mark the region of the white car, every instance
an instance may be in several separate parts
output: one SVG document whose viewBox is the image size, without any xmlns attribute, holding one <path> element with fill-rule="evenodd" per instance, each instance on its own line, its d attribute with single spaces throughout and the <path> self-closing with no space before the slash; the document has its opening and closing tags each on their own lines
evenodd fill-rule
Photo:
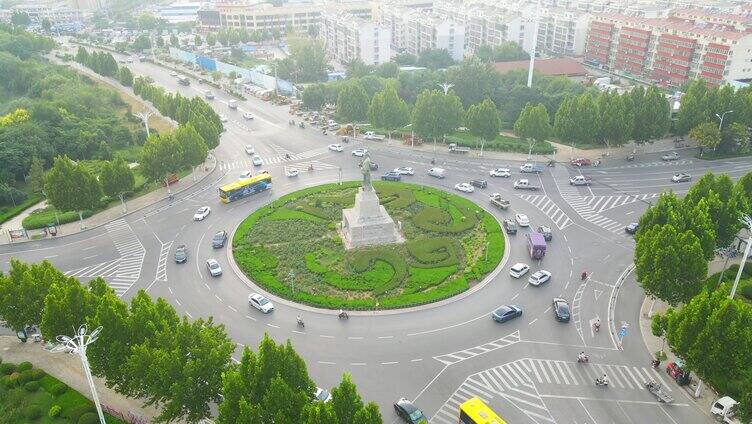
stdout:
<svg viewBox="0 0 752 424">
<path fill-rule="evenodd" d="M 259 155 L 254 155 L 252 158 L 252 164 L 255 166 L 260 166 L 263 164 L 262 160 Z"/>
<path fill-rule="evenodd" d="M 691 177 L 690 174 L 686 173 L 678 173 L 674 175 L 673 175 L 671 179 L 672 181 L 676 183 L 685 182 L 691 181 Z"/>
<path fill-rule="evenodd" d="M 222 275 L 222 271 L 220 266 L 216 260 L 214 259 L 209 259 L 206 261 L 206 265 L 209 272 L 212 277 L 216 277 Z"/>
<path fill-rule="evenodd" d="M 175 77 L 179 76 L 177 75 L 179 74 L 175 71 L 171 71 L 170 74 L 170 76 Z"/>
<path fill-rule="evenodd" d="M 524 227 L 529 227 L 530 223 L 529 218 L 524 214 L 515 214 L 515 219 L 519 226 Z"/>
<path fill-rule="evenodd" d="M 265 297 L 257 293 L 253 293 L 248 296 L 248 301 L 250 305 L 264 313 L 269 313 L 273 311 L 274 307 L 271 301 Z"/>
<path fill-rule="evenodd" d="M 253 120 L 254 118 L 254 117 L 251 113 L 247 112 L 246 111 L 243 115 L 243 118 L 247 120 Z"/>
<path fill-rule="evenodd" d="M 316 387 L 314 395 L 314 400 L 320 402 L 325 402 L 323 403 L 329 402 L 332 400 L 332 396 L 329 391 L 326 390 L 319 387 Z"/>
<path fill-rule="evenodd" d="M 210 207 L 206 206 L 199 208 L 196 212 L 193 217 L 194 221 L 201 221 L 205 219 L 211 212 L 211 211 Z"/>
<path fill-rule="evenodd" d="M 395 169 L 392 171 L 401 175 L 414 175 L 414 169 L 410 167 L 400 167 Z"/>
<path fill-rule="evenodd" d="M 515 263 L 510 269 L 510 275 L 515 278 L 519 278 L 526 274 L 530 269 L 530 268 L 527 264 L 523 263 Z"/>
<path fill-rule="evenodd" d="M 246 145 L 244 149 L 245 149 L 246 154 L 250 155 L 254 155 L 255 153 L 255 148 L 251 145 Z"/>
<path fill-rule="evenodd" d="M 474 187 L 471 185 L 467 183 L 459 183 L 455 185 L 455 189 L 463 192 L 470 193 L 474 192 Z"/>
<path fill-rule="evenodd" d="M 244 171 L 240 174 L 239 179 L 248 179 L 252 177 L 252 171 Z"/>
<path fill-rule="evenodd" d="M 337 152 L 342 152 L 343 150 L 343 146 L 340 144 L 329 144 L 328 147 L 329 150 Z"/>
<path fill-rule="evenodd" d="M 510 169 L 504 168 L 497 168 L 490 171 L 489 170 L 489 175 L 492 177 L 498 177 L 507 178 L 511 177 L 511 173 Z"/>
<path fill-rule="evenodd" d="M 534 286 L 539 286 L 544 283 L 548 282 L 550 279 L 552 274 L 548 271 L 544 270 L 539 270 L 532 274 L 529 278 L 529 283 Z"/>
<path fill-rule="evenodd" d="M 352 155 L 358 157 L 364 157 L 367 152 L 368 152 L 367 149 L 364 149 L 360 148 L 362 149 L 357 149 L 352 151 Z"/>
<path fill-rule="evenodd" d="M 285 175 L 288 177 L 295 177 L 299 175 L 299 170 L 296 168 L 287 168 L 285 171 Z"/>
<path fill-rule="evenodd" d="M 220 115 L 219 117 L 221 122 L 226 122 L 228 121 L 228 117 L 224 115 Z"/>
<path fill-rule="evenodd" d="M 127 63 L 133 63 L 133 58 L 129 57 L 126 60 Z"/>
</svg>

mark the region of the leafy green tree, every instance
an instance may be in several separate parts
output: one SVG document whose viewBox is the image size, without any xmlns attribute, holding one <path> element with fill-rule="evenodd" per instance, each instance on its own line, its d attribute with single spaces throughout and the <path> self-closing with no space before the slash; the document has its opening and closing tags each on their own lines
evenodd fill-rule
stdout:
<svg viewBox="0 0 752 424">
<path fill-rule="evenodd" d="M 630 102 L 626 101 L 627 97 L 614 93 L 604 92 L 598 98 L 598 110 L 600 114 L 600 132 L 598 136 L 608 147 L 612 146 L 621 146 L 630 138 L 632 129 L 634 125 L 634 117 Z"/>
<path fill-rule="evenodd" d="M 83 47 L 79 45 L 75 58 L 76 62 L 77 62 L 81 64 L 86 64 L 88 60 L 89 55 L 87 50 Z"/>
<path fill-rule="evenodd" d="M 162 36 L 160 35 L 156 37 L 156 43 L 155 43 L 157 47 L 162 48 L 164 47 L 164 40 Z"/>
<path fill-rule="evenodd" d="M 170 42 L 171 46 L 175 47 L 179 47 L 179 41 L 178 37 L 174 34 L 171 34 L 170 37 Z"/>
<path fill-rule="evenodd" d="M 703 252 L 698 239 L 690 230 L 680 233 L 670 224 L 655 226 L 643 232 L 638 239 L 635 249 L 635 268 L 638 282 L 648 295 L 657 297 L 673 305 L 688 301 L 700 291 L 707 272 L 708 265 L 703 256 Z"/>
<path fill-rule="evenodd" d="M 437 90 L 425 90 L 418 96 L 414 109 L 413 107 L 412 123 L 414 131 L 420 138 L 436 140 L 448 134 L 460 126 L 464 113 L 460 100 L 453 92 L 446 95 Z"/>
<path fill-rule="evenodd" d="M 499 75 L 490 63 L 486 63 L 474 57 L 471 57 L 461 62 L 459 66 L 450 68 L 446 71 L 447 79 L 453 86 L 454 92 L 459 96 L 462 101 L 463 107 L 468 108 L 472 105 L 480 103 L 485 99 L 491 97 L 495 89 L 498 85 Z"/>
<path fill-rule="evenodd" d="M 685 93 L 682 97 L 675 127 L 676 134 L 683 135 L 688 134 L 691 130 L 701 124 L 711 120 L 710 108 L 707 102 L 707 93 L 708 89 L 706 83 L 701 80 L 693 80 L 688 85 Z"/>
<path fill-rule="evenodd" d="M 447 68 L 455 63 L 455 62 L 449 53 L 447 49 L 428 49 L 421 52 L 417 60 L 417 65 L 434 70 Z"/>
<path fill-rule="evenodd" d="M 632 137 L 639 142 L 646 142 L 663 136 L 667 133 L 670 126 L 670 106 L 664 95 L 655 87 L 651 86 L 644 92 L 644 96 L 641 96 L 642 91 L 641 87 L 631 93 L 631 97 L 634 110 L 634 125 L 632 131 Z"/>
<path fill-rule="evenodd" d="M 371 101 L 368 113 L 370 122 L 374 127 L 386 129 L 390 138 L 393 131 L 406 125 L 409 118 L 409 111 L 406 103 L 399 97 L 395 88 L 391 85 L 387 85 L 385 89 L 376 94 Z"/>
<path fill-rule="evenodd" d="M 63 211 L 77 211 L 82 225 L 83 225 L 83 210 L 94 210 L 100 203 L 102 195 L 102 189 L 97 179 L 84 168 L 75 164 L 66 156 L 59 156 L 55 158 L 53 166 L 45 177 L 45 191 L 48 202 L 58 210 Z"/>
<path fill-rule="evenodd" d="M 30 266 L 11 257 L 10 268 L 7 274 L 0 273 L 0 319 L 6 322 L 6 326 L 15 331 L 23 329 L 26 325 L 41 324 L 45 299 L 51 285 L 66 279 L 64 275 L 58 271 L 46 260 Z"/>
<path fill-rule="evenodd" d="M 92 309 L 91 314 L 86 321 L 89 328 L 96 328 L 101 326 L 107 330 L 101 332 L 98 341 L 87 348 L 87 354 L 93 374 L 105 378 L 107 386 L 119 391 L 124 386 L 128 384 L 127 377 L 122 366 L 127 360 L 130 355 L 131 346 L 138 342 L 131 334 L 131 318 L 127 304 L 117 297 L 110 288 L 98 296 L 98 300 Z"/>
<path fill-rule="evenodd" d="M 327 86 L 323 84 L 314 84 L 305 88 L 302 94 L 302 98 L 303 104 L 306 108 L 314 110 L 320 110 L 326 101 Z"/>
<path fill-rule="evenodd" d="M 200 46 L 203 44 L 203 40 L 199 34 L 195 34 L 194 37 L 194 42 L 195 46 Z"/>
<path fill-rule="evenodd" d="M 202 114 L 191 112 L 190 117 L 188 121 L 199 133 L 207 146 L 208 149 L 215 149 L 219 144 L 219 136 L 220 130 Z"/>
<path fill-rule="evenodd" d="M 27 181 L 31 190 L 36 193 L 42 192 L 44 188 L 44 173 L 43 164 L 42 160 L 35 156 L 34 156 L 31 161 L 27 178 Z"/>
<path fill-rule="evenodd" d="M 535 143 L 544 141 L 551 135 L 553 131 L 550 125 L 550 119 L 546 107 L 542 104 L 535 105 L 528 103 L 522 111 L 514 125 L 514 130 L 516 135 L 527 140 L 529 145 L 529 150 L 528 157 L 531 156 L 533 147 Z"/>
<path fill-rule="evenodd" d="M 352 60 L 345 64 L 345 67 L 347 78 L 361 78 L 369 74 L 373 71 L 373 67 L 365 64 L 360 58 L 356 58 Z"/>
<path fill-rule="evenodd" d="M 748 199 L 747 204 L 747 210 L 746 214 L 752 216 L 752 201 L 748 200 L 752 198 L 752 172 L 748 172 L 737 181 L 735 189 L 737 193 L 744 198 Z"/>
<path fill-rule="evenodd" d="M 124 66 L 119 69 L 117 74 L 117 78 L 121 84 L 127 87 L 132 86 L 133 82 L 133 75 L 129 68 Z"/>
<path fill-rule="evenodd" d="M 58 335 L 65 335 L 72 336 L 74 331 L 84 324 L 92 309 L 92 297 L 87 288 L 74 279 L 65 278 L 50 285 L 48 293 L 45 297 L 40 329 L 45 339 L 52 340 Z"/>
<path fill-rule="evenodd" d="M 188 167 L 194 168 L 205 161 L 208 151 L 206 144 L 201 136 L 189 122 L 188 124 L 181 126 L 175 131 L 174 136 L 178 144 L 181 146 L 183 161 L 182 165 Z"/>
<path fill-rule="evenodd" d="M 331 403 L 325 402 L 315 402 L 305 405 L 301 414 L 301 420 L 302 424 L 327 424 L 336 423 L 337 420 L 333 409 Z"/>
<path fill-rule="evenodd" d="M 392 58 L 393 62 L 400 66 L 413 66 L 417 64 L 417 57 L 414 55 L 406 52 L 402 52 L 397 54 Z"/>
<path fill-rule="evenodd" d="M 724 127 L 721 136 L 721 140 L 717 150 L 724 152 L 745 151 L 748 150 L 750 138 L 750 133 L 746 125 L 738 122 L 734 122 L 729 125 Z"/>
<path fill-rule="evenodd" d="M 135 39 L 131 46 L 134 51 L 139 52 L 152 48 L 151 41 L 149 36 L 145 34 L 141 34 Z"/>
<path fill-rule="evenodd" d="M 717 126 L 711 122 L 706 122 L 696 126 L 689 131 L 689 137 L 696 140 L 701 147 L 715 150 L 720 143 L 721 139 L 721 134 Z"/>
<path fill-rule="evenodd" d="M 582 95 L 565 99 L 561 104 L 555 115 L 554 128 L 555 132 L 559 139 L 568 144 L 574 145 L 578 142 L 589 144 L 593 144 L 600 130 L 598 109 L 591 94 L 586 93 Z"/>
<path fill-rule="evenodd" d="M 141 172 L 148 180 L 156 182 L 163 181 L 167 186 L 169 192 L 171 192 L 166 180 L 170 175 L 178 171 L 184 162 L 183 160 L 181 147 L 177 142 L 172 134 L 167 134 L 163 135 L 152 135 L 146 139 L 141 153 L 140 168 Z"/>
<path fill-rule="evenodd" d="M 493 102 L 489 99 L 485 99 L 480 103 L 472 105 L 467 111 L 465 121 L 470 133 L 481 141 L 481 150 L 480 154 L 482 155 L 485 142 L 490 142 L 496 139 L 499 134 L 500 128 L 500 121 L 498 111 Z"/>
<path fill-rule="evenodd" d="M 691 186 L 684 200 L 687 206 L 692 207 L 703 200 L 707 203 L 710 216 L 714 225 L 716 247 L 729 247 L 742 225 L 739 220 L 740 214 L 748 208 L 749 201 L 744 196 L 743 192 L 736 188 L 730 178 L 726 174 L 715 176 L 711 173 L 706 173 Z"/>
<path fill-rule="evenodd" d="M 400 72 L 399 65 L 393 62 L 387 62 L 382 64 L 375 68 L 374 73 L 378 76 L 384 78 L 397 78 Z"/>
<path fill-rule="evenodd" d="M 11 22 L 13 25 L 25 27 L 31 23 L 31 19 L 27 13 L 19 11 L 13 11 L 11 15 Z"/>
<path fill-rule="evenodd" d="M 215 46 L 217 42 L 217 38 L 216 34 L 217 33 L 211 32 L 206 35 L 206 41 L 207 45 L 211 47 Z"/>
<path fill-rule="evenodd" d="M 668 324 L 668 320 L 667 317 L 660 314 L 654 314 L 651 320 L 651 332 L 653 336 L 661 338 L 662 342 L 661 349 L 659 350 L 663 351 L 665 341 L 665 337 Z"/>
<path fill-rule="evenodd" d="M 124 213 L 127 212 L 127 207 L 124 201 L 125 194 L 133 191 L 135 187 L 135 177 L 132 171 L 128 165 L 122 158 L 116 157 L 113 161 L 104 163 L 101 169 L 100 176 L 100 181 L 104 194 L 110 197 L 116 196 L 120 198 Z"/>
<path fill-rule="evenodd" d="M 355 416 L 363 407 L 363 403 L 360 396 L 357 392 L 355 384 L 352 384 L 351 375 L 344 373 L 340 385 L 332 389 L 332 399 L 331 403 L 339 424 L 350 424 L 354 423 Z"/>
<path fill-rule="evenodd" d="M 357 412 L 354 417 L 354 424 L 382 424 L 383 420 L 378 407 L 374 402 L 369 402 L 365 407 Z"/>
<path fill-rule="evenodd" d="M 356 122 L 365 120 L 368 115 L 369 100 L 367 95 L 360 82 L 356 81 L 348 81 L 340 90 L 337 99 L 337 117 L 342 122 Z"/>
</svg>

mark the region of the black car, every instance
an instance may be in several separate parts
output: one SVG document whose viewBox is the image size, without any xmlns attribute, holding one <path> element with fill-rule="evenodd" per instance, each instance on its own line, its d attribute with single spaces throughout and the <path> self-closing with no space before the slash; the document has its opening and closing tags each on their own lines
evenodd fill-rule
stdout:
<svg viewBox="0 0 752 424">
<path fill-rule="evenodd" d="M 521 316 L 523 312 L 522 308 L 516 305 L 503 305 L 498 308 L 492 312 L 491 316 L 494 321 L 499 322 L 504 322 L 520 316 Z"/>
<path fill-rule="evenodd" d="M 552 239 L 552 231 L 550 227 L 544 226 L 538 226 L 536 231 L 544 236 L 545 241 L 551 241 Z"/>
<path fill-rule="evenodd" d="M 226 242 L 228 238 L 228 233 L 224 230 L 218 232 L 213 236 L 212 241 L 212 247 L 215 248 L 220 248 L 224 247 Z"/>
<path fill-rule="evenodd" d="M 487 187 L 487 181 L 485 180 L 471 180 L 470 183 L 472 186 L 483 189 Z"/>
<path fill-rule="evenodd" d="M 401 181 L 401 176 L 399 173 L 395 172 L 392 171 L 382 175 L 381 179 L 385 181 Z"/>
<path fill-rule="evenodd" d="M 637 232 L 639 225 L 638 223 L 629 223 L 625 228 L 625 232 L 629 234 L 634 234 Z"/>
<path fill-rule="evenodd" d="M 556 320 L 562 322 L 569 322 L 571 317 L 570 308 L 567 301 L 565 299 L 557 297 L 553 299 L 553 310 Z"/>
<path fill-rule="evenodd" d="M 187 260 L 187 249 L 185 245 L 180 245 L 176 248 L 175 252 L 174 257 L 176 263 L 185 263 Z"/>
<path fill-rule="evenodd" d="M 517 232 L 517 224 L 513 221 L 509 219 L 503 220 L 503 224 L 505 229 L 508 234 L 516 234 Z"/>
<path fill-rule="evenodd" d="M 427 423 L 428 420 L 420 409 L 417 408 L 411 401 L 404 398 L 400 398 L 394 405 L 395 412 L 406 422 L 412 424 Z"/>
</svg>

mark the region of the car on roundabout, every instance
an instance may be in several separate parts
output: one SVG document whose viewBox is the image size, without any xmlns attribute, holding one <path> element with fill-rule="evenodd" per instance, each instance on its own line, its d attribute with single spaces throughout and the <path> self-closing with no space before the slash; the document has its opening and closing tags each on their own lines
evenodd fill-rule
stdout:
<svg viewBox="0 0 752 424">
<path fill-rule="evenodd" d="M 264 163 L 259 155 L 254 155 L 252 158 L 252 164 L 255 166 L 260 166 Z"/>
<path fill-rule="evenodd" d="M 470 181 L 470 185 L 471 185 L 478 188 L 484 189 L 486 188 L 488 184 L 486 180 L 472 180 Z"/>
<path fill-rule="evenodd" d="M 264 313 L 269 313 L 273 311 L 274 307 L 272 303 L 269 299 L 262 295 L 257 293 L 253 293 L 249 295 L 248 300 L 249 304 L 253 307 Z"/>
<path fill-rule="evenodd" d="M 224 230 L 223 230 L 216 232 L 212 239 L 212 247 L 215 248 L 220 248 L 224 247 L 226 243 L 228 238 L 228 233 Z"/>
<path fill-rule="evenodd" d="M 523 312 L 522 308 L 516 305 L 502 305 L 493 311 L 491 315 L 492 319 L 497 322 L 502 323 L 507 321 L 521 316 Z"/>
<path fill-rule="evenodd" d="M 497 168 L 490 171 L 489 170 L 489 175 L 492 177 L 510 178 L 511 177 L 511 173 L 510 169 L 506 168 Z"/>
<path fill-rule="evenodd" d="M 400 174 L 401 175 L 410 175 L 410 176 L 414 175 L 414 169 L 410 167 L 399 167 L 394 169 L 392 172 L 395 172 Z"/>
<path fill-rule="evenodd" d="M 474 188 L 471 184 L 465 183 L 459 183 L 454 186 L 456 190 L 467 193 L 471 193 L 474 192 Z"/>
<path fill-rule="evenodd" d="M 526 274 L 530 269 L 529 265 L 528 265 L 524 263 L 515 263 L 510 269 L 510 276 L 511 276 L 515 278 L 520 278 Z"/>
<path fill-rule="evenodd" d="M 219 115 L 220 121 L 222 122 L 226 122 L 228 121 L 228 117 L 225 115 Z"/>
<path fill-rule="evenodd" d="M 286 176 L 289 177 L 295 177 L 299 175 L 299 170 L 296 168 L 286 168 L 285 173 Z"/>
<path fill-rule="evenodd" d="M 569 322 L 571 317 L 570 307 L 567 301 L 563 298 L 555 297 L 552 302 L 552 307 L 554 314 L 556 320 L 560 322 Z"/>
<path fill-rule="evenodd" d="M 380 180 L 387 181 L 401 181 L 401 174 L 392 171 L 382 175 Z"/>
<path fill-rule="evenodd" d="M 244 149 L 246 154 L 250 155 L 254 155 L 255 153 L 255 149 L 252 145 L 248 144 L 249 145 L 245 145 Z"/>
<path fill-rule="evenodd" d="M 206 263 L 207 268 L 209 272 L 212 277 L 217 277 L 222 275 L 222 270 L 219 264 L 216 260 L 212 258 L 207 260 Z"/>
<path fill-rule="evenodd" d="M 243 118 L 247 120 L 253 120 L 254 118 L 254 117 L 250 112 L 246 112 L 243 114 Z"/>
<path fill-rule="evenodd" d="M 187 253 L 187 247 L 184 245 L 179 245 L 176 249 L 174 254 L 174 258 L 175 262 L 179 264 L 182 263 L 186 263 L 187 261 L 188 254 Z"/>
<path fill-rule="evenodd" d="M 521 228 L 522 227 L 529 227 L 530 223 L 530 221 L 526 214 L 516 214 L 515 216 L 515 220 Z"/>
<path fill-rule="evenodd" d="M 356 149 L 351 152 L 352 155 L 358 157 L 364 157 L 368 152 L 368 150 L 363 148 L 358 148 L 360 149 Z"/>
<path fill-rule="evenodd" d="M 671 179 L 672 182 L 677 183 L 687 182 L 691 181 L 691 175 L 687 173 L 678 173 L 674 175 L 673 175 Z"/>
<path fill-rule="evenodd" d="M 544 236 L 544 240 L 548 242 L 552 240 L 553 235 L 552 230 L 551 228 L 547 226 L 542 225 L 537 227 L 536 231 Z"/>
<path fill-rule="evenodd" d="M 170 72 L 170 76 L 175 77 L 179 76 L 178 75 L 178 73 L 177 72 L 173 70 L 173 71 Z"/>
<path fill-rule="evenodd" d="M 528 282 L 532 285 L 537 287 L 549 281 L 552 275 L 551 272 L 544 270 L 539 270 L 532 274 L 529 278 Z"/>
<path fill-rule="evenodd" d="M 204 206 L 199 208 L 196 212 L 193 217 L 194 221 L 201 221 L 205 219 L 211 212 L 211 208 L 207 206 Z"/>
<path fill-rule="evenodd" d="M 625 232 L 628 234 L 636 234 L 637 231 L 639 227 L 639 224 L 635 222 L 628 224 L 625 228 Z"/>
<path fill-rule="evenodd" d="M 326 403 L 331 401 L 332 397 L 331 393 L 327 390 L 316 386 L 313 398 L 314 401 Z"/>
<path fill-rule="evenodd" d="M 343 146 L 340 144 L 330 144 L 329 143 L 328 148 L 330 151 L 341 152 L 343 151 Z"/>
<path fill-rule="evenodd" d="M 507 234 L 516 234 L 517 232 L 517 225 L 514 221 L 509 219 L 505 219 L 503 222 L 503 225 Z"/>
<path fill-rule="evenodd" d="M 423 412 L 414 405 L 413 402 L 403 397 L 393 404 L 396 413 L 407 423 L 412 424 L 427 423 L 428 421 Z"/>
</svg>

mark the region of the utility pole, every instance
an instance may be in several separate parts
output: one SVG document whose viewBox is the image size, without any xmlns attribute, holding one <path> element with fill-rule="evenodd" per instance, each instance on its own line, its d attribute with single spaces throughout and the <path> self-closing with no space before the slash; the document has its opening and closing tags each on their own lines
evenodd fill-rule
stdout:
<svg viewBox="0 0 752 424">
<path fill-rule="evenodd" d="M 527 87 L 530 88 L 532 87 L 532 82 L 534 66 L 535 56 L 537 48 L 538 34 L 539 29 L 540 13 L 541 5 L 539 0 L 537 5 L 535 22 L 534 27 L 534 37 L 535 37 L 530 54 L 529 73 L 528 71 Z"/>
<path fill-rule="evenodd" d="M 145 127 L 147 138 L 150 136 L 149 124 L 148 123 L 149 117 L 153 115 L 154 113 L 150 111 L 145 109 L 143 112 L 141 112 L 134 114 L 136 116 L 142 119 L 143 122 Z"/>
<path fill-rule="evenodd" d="M 747 228 L 750 234 L 748 238 L 744 254 L 743 256 L 731 291 L 730 298 L 733 299 L 737 290 L 738 285 L 746 262 L 749 256 L 752 245 L 752 217 L 745 215 L 740 219 Z"/>
<path fill-rule="evenodd" d="M 274 80 L 275 100 L 278 96 L 278 88 L 277 69 L 277 65 L 276 60 L 275 62 L 273 62 L 274 76 Z"/>
</svg>

